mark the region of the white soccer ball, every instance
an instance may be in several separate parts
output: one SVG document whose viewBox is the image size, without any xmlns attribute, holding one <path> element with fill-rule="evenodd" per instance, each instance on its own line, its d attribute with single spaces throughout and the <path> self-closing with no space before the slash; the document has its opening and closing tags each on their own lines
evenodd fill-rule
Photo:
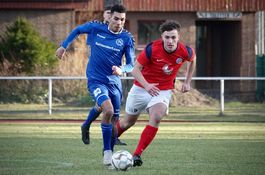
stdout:
<svg viewBox="0 0 265 175">
<path fill-rule="evenodd" d="M 125 171 L 130 169 L 133 165 L 133 157 L 128 151 L 124 150 L 120 150 L 116 152 L 112 155 L 112 165 L 116 170 L 120 170 Z"/>
</svg>

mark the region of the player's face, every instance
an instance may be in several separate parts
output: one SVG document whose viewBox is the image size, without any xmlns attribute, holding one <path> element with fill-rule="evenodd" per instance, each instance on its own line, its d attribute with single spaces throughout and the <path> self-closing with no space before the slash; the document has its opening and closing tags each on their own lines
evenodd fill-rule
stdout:
<svg viewBox="0 0 265 175">
<path fill-rule="evenodd" d="M 109 22 L 109 21 L 111 14 L 111 10 L 105 10 L 103 14 L 104 22 Z"/>
<path fill-rule="evenodd" d="M 170 53 L 171 52 L 175 51 L 177 47 L 177 44 L 179 40 L 179 35 L 177 30 L 173 30 L 169 31 L 164 31 L 161 36 L 162 36 L 163 43 L 164 45 L 164 49 L 168 52 Z"/>
<path fill-rule="evenodd" d="M 109 23 L 109 27 L 111 31 L 115 32 L 119 32 L 123 27 L 125 22 L 126 16 L 126 14 L 124 13 L 113 12 L 115 13 L 111 14 L 110 20 Z"/>
</svg>

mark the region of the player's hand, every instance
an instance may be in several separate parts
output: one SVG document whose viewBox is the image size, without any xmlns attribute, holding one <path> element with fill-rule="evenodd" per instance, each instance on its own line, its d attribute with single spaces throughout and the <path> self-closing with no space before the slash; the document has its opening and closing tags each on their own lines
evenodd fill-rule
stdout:
<svg viewBox="0 0 265 175">
<path fill-rule="evenodd" d="M 153 84 L 148 84 L 145 88 L 145 89 L 151 96 L 155 96 L 159 95 L 160 90 L 158 89 L 160 88 L 155 87 L 159 84 L 157 83 Z"/>
<path fill-rule="evenodd" d="M 122 71 L 120 67 L 116 66 L 112 66 L 113 73 L 112 74 L 120 76 L 122 75 Z"/>
<path fill-rule="evenodd" d="M 56 51 L 56 56 L 60 59 L 62 59 L 65 53 L 66 49 L 61 46 L 62 47 L 59 47 Z"/>
<path fill-rule="evenodd" d="M 184 82 L 182 85 L 181 90 L 182 93 L 185 93 L 191 90 L 190 84 Z"/>
</svg>

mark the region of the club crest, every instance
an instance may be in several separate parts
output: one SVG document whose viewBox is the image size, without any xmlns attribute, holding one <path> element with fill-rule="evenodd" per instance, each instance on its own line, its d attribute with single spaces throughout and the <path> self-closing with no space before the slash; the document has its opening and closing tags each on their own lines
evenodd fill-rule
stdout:
<svg viewBox="0 0 265 175">
<path fill-rule="evenodd" d="M 182 58 L 177 58 L 176 61 L 177 64 L 179 64 L 183 61 Z"/>
<path fill-rule="evenodd" d="M 123 46 L 123 40 L 121 39 L 117 39 L 116 42 L 117 45 L 119 46 Z"/>
</svg>

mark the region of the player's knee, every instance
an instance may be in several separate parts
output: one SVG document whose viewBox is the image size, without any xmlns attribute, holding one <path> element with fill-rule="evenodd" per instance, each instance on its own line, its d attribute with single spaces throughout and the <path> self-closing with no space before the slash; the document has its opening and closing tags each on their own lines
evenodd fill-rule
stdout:
<svg viewBox="0 0 265 175">
<path fill-rule="evenodd" d="M 113 109 L 106 109 L 104 112 L 105 116 L 110 117 L 112 117 L 114 113 Z"/>
<path fill-rule="evenodd" d="M 159 125 L 161 121 L 161 119 L 160 118 L 156 118 L 152 121 L 157 125 Z"/>
<path fill-rule="evenodd" d="M 163 117 L 163 114 L 159 112 L 158 113 L 154 113 L 151 115 L 150 116 L 150 122 L 154 124 L 155 125 L 159 125 L 159 124 L 161 121 Z"/>
<path fill-rule="evenodd" d="M 94 109 L 100 113 L 102 112 L 102 108 L 97 105 L 93 108 L 96 108 Z"/>
<path fill-rule="evenodd" d="M 115 124 L 120 121 L 119 116 L 118 116 L 115 114 L 113 115 L 111 120 L 113 121 L 111 122 Z"/>
<path fill-rule="evenodd" d="M 160 121 L 162 120 L 152 119 L 150 117 L 149 124 L 150 125 L 154 127 L 159 127 Z"/>
</svg>

